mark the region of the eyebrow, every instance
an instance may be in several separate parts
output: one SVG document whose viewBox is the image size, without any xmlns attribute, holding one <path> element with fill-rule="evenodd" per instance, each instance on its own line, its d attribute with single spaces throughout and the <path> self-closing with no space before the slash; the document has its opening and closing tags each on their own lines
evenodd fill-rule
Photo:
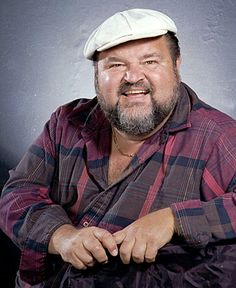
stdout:
<svg viewBox="0 0 236 288">
<path fill-rule="evenodd" d="M 141 60 L 149 58 L 154 58 L 152 57 L 158 58 L 162 58 L 161 55 L 155 52 L 153 53 L 149 53 L 144 55 L 140 57 Z M 117 62 L 124 61 L 126 60 L 121 57 L 113 56 L 111 56 L 107 58 L 106 61 L 107 62 Z"/>
<path fill-rule="evenodd" d="M 107 62 L 117 62 L 124 61 L 121 57 L 111 56 L 107 58 L 106 61 Z"/>
<path fill-rule="evenodd" d="M 156 58 L 162 58 L 161 55 L 155 52 L 153 53 L 146 54 L 141 57 L 141 59 L 151 58 L 155 57 Z"/>
</svg>

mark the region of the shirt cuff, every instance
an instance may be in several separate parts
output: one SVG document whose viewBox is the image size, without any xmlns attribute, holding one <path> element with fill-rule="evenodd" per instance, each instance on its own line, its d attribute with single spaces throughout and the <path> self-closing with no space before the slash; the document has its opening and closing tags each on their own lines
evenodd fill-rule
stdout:
<svg viewBox="0 0 236 288">
<path fill-rule="evenodd" d="M 48 252 L 48 245 L 51 237 L 54 232 L 61 226 L 65 224 L 72 224 L 65 212 L 61 207 L 58 206 L 48 207 L 48 209 L 42 213 L 30 232 L 25 242 L 25 244 L 21 254 L 21 257 L 19 269 L 20 276 L 22 280 L 32 285 L 37 284 L 44 281 L 49 275 L 53 273 L 53 263 L 49 260 L 53 258 Z"/>
<path fill-rule="evenodd" d="M 182 236 L 188 245 L 193 247 L 200 248 L 205 247 L 211 239 L 211 234 L 209 225 L 207 220 L 200 200 L 189 200 L 189 201 L 174 203 L 170 206 L 175 216 L 176 223 L 177 227 L 175 229 L 180 236 Z"/>
</svg>

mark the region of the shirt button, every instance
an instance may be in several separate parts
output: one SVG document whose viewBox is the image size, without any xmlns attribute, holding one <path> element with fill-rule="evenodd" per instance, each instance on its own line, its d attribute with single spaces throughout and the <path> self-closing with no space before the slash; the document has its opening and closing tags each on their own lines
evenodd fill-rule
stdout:
<svg viewBox="0 0 236 288">
<path fill-rule="evenodd" d="M 88 227 L 89 225 L 89 224 L 86 220 L 83 224 L 83 227 Z"/>
</svg>

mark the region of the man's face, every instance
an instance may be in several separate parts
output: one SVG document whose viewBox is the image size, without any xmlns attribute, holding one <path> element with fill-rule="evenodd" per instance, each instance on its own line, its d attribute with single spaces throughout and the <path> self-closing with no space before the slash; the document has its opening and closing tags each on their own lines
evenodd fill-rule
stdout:
<svg viewBox="0 0 236 288">
<path fill-rule="evenodd" d="M 99 102 L 111 124 L 121 131 L 129 135 L 146 135 L 153 131 L 156 127 L 162 123 L 165 118 L 169 116 L 174 107 L 179 96 L 179 78 L 178 73 L 180 62 L 179 58 L 174 66 L 170 53 L 168 43 L 166 37 L 160 37 L 131 41 L 99 53 L 95 77 L 96 90 Z"/>
</svg>

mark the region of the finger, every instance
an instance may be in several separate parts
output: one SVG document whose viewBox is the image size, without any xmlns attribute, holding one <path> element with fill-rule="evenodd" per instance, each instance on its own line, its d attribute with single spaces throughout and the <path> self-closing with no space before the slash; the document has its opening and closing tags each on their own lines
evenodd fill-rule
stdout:
<svg viewBox="0 0 236 288">
<path fill-rule="evenodd" d="M 141 241 L 138 239 L 136 239 L 135 243 L 132 250 L 132 258 L 134 262 L 139 263 L 143 263 L 145 258 L 146 246 L 146 242 L 142 241 Z"/>
<path fill-rule="evenodd" d="M 122 243 L 126 235 L 123 230 L 121 231 L 115 232 L 113 235 L 113 236 L 115 239 L 116 244 L 118 245 Z"/>
<path fill-rule="evenodd" d="M 109 252 L 112 256 L 116 256 L 118 255 L 118 251 L 117 244 L 112 234 L 105 230 L 101 229 L 95 229 L 93 232 L 94 236 L 101 242 L 103 247 L 109 251 Z"/>
<path fill-rule="evenodd" d="M 135 243 L 135 238 L 131 236 L 126 236 L 121 245 L 119 251 L 120 257 L 123 263 L 125 264 L 129 264 L 130 262 L 132 250 Z"/>
<path fill-rule="evenodd" d="M 158 250 L 157 246 L 153 243 L 147 243 L 147 245 L 145 255 L 145 260 L 148 264 L 149 263 L 155 262 L 156 257 L 158 252 Z"/>
<path fill-rule="evenodd" d="M 89 251 L 94 258 L 99 262 L 102 263 L 106 263 L 108 260 L 108 258 L 106 254 L 105 250 L 100 242 L 95 238 L 86 239 L 83 241 L 83 245 L 85 249 Z"/>
<path fill-rule="evenodd" d="M 78 255 L 78 253 L 79 252 L 75 253 L 77 258 L 78 259 L 86 266 L 90 267 L 94 266 L 95 262 L 94 258 L 92 256 L 89 251 L 87 251 L 83 246 L 83 248 L 78 251 L 80 251 Z"/>
<path fill-rule="evenodd" d="M 77 255 L 73 255 L 73 258 L 72 256 L 69 262 L 70 263 L 76 268 L 80 270 L 86 270 L 87 268 L 87 266 L 77 257 L 75 256 Z"/>
<path fill-rule="evenodd" d="M 86 263 L 86 266 L 89 267 L 93 267 L 95 265 L 96 261 L 94 259 L 92 260 L 91 261 Z"/>
<path fill-rule="evenodd" d="M 85 249 L 81 243 L 76 247 L 76 248 L 67 253 L 63 254 L 62 255 L 63 260 L 70 263 L 75 267 L 78 269 L 86 269 L 87 266 L 92 267 L 94 264 L 94 259 L 90 253 Z"/>
</svg>

